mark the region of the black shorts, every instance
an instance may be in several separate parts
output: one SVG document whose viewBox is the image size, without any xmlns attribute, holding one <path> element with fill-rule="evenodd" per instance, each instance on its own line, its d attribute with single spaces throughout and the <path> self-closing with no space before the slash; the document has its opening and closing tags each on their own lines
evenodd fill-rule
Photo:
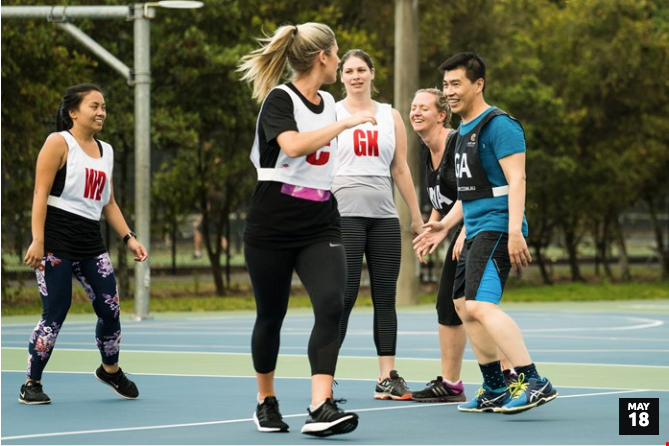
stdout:
<svg viewBox="0 0 669 446">
<path fill-rule="evenodd" d="M 454 298 L 466 297 L 466 299 L 493 303 L 498 304 L 501 299 L 503 290 L 511 269 L 511 265 L 508 250 L 508 234 L 500 232 L 493 232 L 485 231 L 478 234 L 471 239 L 466 241 L 460 261 L 457 265 L 454 284 Z"/>
</svg>

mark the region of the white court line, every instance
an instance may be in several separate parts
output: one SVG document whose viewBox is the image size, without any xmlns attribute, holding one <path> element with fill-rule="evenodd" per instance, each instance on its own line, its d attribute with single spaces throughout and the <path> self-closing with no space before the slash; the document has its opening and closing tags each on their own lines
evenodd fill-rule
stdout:
<svg viewBox="0 0 669 446">
<path fill-rule="evenodd" d="M 125 353 L 150 354 L 173 354 L 219 356 L 251 356 L 251 352 L 212 352 L 190 351 L 172 351 L 150 350 L 125 350 Z M 669 365 L 622 364 L 614 363 L 597 363 L 575 362 L 560 362 L 542 361 L 541 364 L 546 364 L 562 366 L 584 366 L 607 367 L 621 367 L 650 368 L 669 369 Z M 440 360 L 433 357 L 428 358 L 412 357 L 401 358 L 404 361 L 428 361 L 433 362 Z M 82 352 L 99 352 L 99 350 L 95 349 L 60 348 L 59 351 Z M 374 359 L 373 357 L 344 355 L 339 355 L 340 358 L 355 360 L 366 359 Z M 282 357 L 303 358 L 307 358 L 307 354 L 297 354 L 283 353 Z M 2 350 L 25 350 L 25 347 L 2 347 Z M 475 359 L 464 359 L 463 362 L 477 363 Z"/>
<path fill-rule="evenodd" d="M 236 379 L 250 379 L 255 380 L 258 378 L 254 375 L 226 375 L 212 374 L 208 375 L 200 374 L 172 373 L 154 373 L 139 372 L 137 373 L 128 373 L 129 375 L 146 376 L 171 377 L 215 378 Z M 581 389 L 608 390 L 615 389 L 615 393 L 619 391 L 626 392 L 669 392 L 669 390 L 661 389 L 623 389 L 611 387 L 581 386 L 575 386 L 559 385 L 558 388 Z M 93 372 L 71 371 L 49 371 L 47 370 L 43 373 L 55 375 L 57 374 L 88 375 Z M 275 376 L 275 379 L 292 380 L 310 380 L 310 377 L 300 376 Z M 347 382 L 345 381 L 369 382 L 369 378 L 337 378 L 337 381 Z M 3 373 L 25 373 L 25 370 L 2 370 Z M 480 381 L 471 382 L 463 381 L 463 384 L 475 386 L 480 385 Z M 421 383 L 425 381 L 421 380 L 407 380 L 407 382 L 414 383 Z M 450 403 L 437 403 L 440 404 L 452 404 Z M 586 396 L 592 394 L 583 394 Z"/>
<path fill-rule="evenodd" d="M 225 420 L 205 422 L 175 424 L 161 425 L 106 429 L 75 431 L 47 433 L 0 437 L 1 441 L 18 440 L 64 436 L 84 435 L 119 432 L 127 432 L 145 430 L 167 429 L 204 426 L 228 424 L 248 422 L 252 421 L 252 417 L 243 419 Z M 458 403 L 432 403 L 430 404 L 419 404 L 402 406 L 378 408 L 372 408 L 352 409 L 351 412 L 376 412 L 390 410 L 396 410 L 417 409 L 453 405 Z M 562 396 L 558 396 L 558 399 L 567 398 L 585 397 L 644 392 L 648 390 L 637 389 L 630 390 Z M 283 418 L 287 418 L 304 417 L 304 414 L 292 414 L 283 416 Z"/>
<path fill-rule="evenodd" d="M 140 348 L 163 347 L 165 353 L 172 353 L 175 351 L 168 349 L 185 348 L 190 348 L 194 349 L 198 348 L 219 350 L 226 349 L 240 349 L 245 351 L 239 353 L 231 352 L 229 353 L 238 354 L 248 353 L 248 345 L 225 345 L 221 344 L 213 345 L 181 344 L 163 344 L 131 343 L 123 342 L 124 349 L 133 348 Z M 575 354 L 582 353 L 669 353 L 669 349 L 658 348 L 656 349 L 622 349 L 618 348 L 604 349 L 541 349 L 533 348 L 532 353 L 571 353 Z M 80 346 L 85 347 L 90 347 L 91 342 L 68 342 L 59 340 L 58 345 L 63 348 L 58 349 L 63 350 L 66 346 L 73 347 Z M 24 341 L 5 341 L 5 348 L 10 349 L 23 348 Z M 374 352 L 376 347 L 370 346 L 368 347 L 346 347 L 347 351 Z M 439 352 L 439 348 L 413 348 L 413 352 Z M 282 346 L 281 350 L 294 350 L 303 351 L 307 348 L 304 346 L 295 347 L 291 346 Z M 471 348 L 467 348 L 465 352 L 472 352 Z M 405 359 L 416 359 L 409 357 L 402 357 Z M 17 343 L 19 347 L 10 346 Z M 138 350 L 124 350 L 127 351 L 140 351 Z M 72 348 L 72 350 L 79 350 L 81 349 Z M 90 349 L 83 349 L 89 352 Z"/>
</svg>

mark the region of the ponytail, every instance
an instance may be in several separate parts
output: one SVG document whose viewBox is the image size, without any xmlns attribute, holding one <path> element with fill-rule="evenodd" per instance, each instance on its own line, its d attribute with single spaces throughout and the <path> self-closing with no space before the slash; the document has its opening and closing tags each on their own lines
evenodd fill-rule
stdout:
<svg viewBox="0 0 669 446">
<path fill-rule="evenodd" d="M 287 69 L 291 71 L 293 80 L 309 73 L 312 69 L 314 60 L 320 51 L 329 52 L 331 48 L 336 42 L 334 32 L 326 25 L 312 22 L 299 25 L 286 25 L 279 27 L 271 37 L 256 39 L 261 43 L 261 47 L 242 57 L 241 62 L 237 71 L 244 73 L 241 80 L 251 84 L 253 88 L 252 96 L 258 103 L 262 102 L 271 89 L 278 85 Z"/>
</svg>

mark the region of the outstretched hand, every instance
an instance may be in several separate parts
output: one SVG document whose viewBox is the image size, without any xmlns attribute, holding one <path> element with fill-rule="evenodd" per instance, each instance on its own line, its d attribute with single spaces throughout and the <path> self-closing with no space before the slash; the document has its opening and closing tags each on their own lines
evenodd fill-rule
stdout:
<svg viewBox="0 0 669 446">
<path fill-rule="evenodd" d="M 423 227 L 424 231 L 413 240 L 414 250 L 420 262 L 426 264 L 427 262 L 424 257 L 428 254 L 432 254 L 443 240 L 446 238 L 449 229 L 442 223 L 438 221 L 432 221 L 424 224 Z"/>
</svg>

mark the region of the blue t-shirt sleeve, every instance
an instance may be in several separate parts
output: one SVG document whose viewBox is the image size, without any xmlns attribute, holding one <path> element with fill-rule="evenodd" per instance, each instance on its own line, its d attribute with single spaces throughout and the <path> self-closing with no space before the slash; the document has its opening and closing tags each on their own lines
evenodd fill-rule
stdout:
<svg viewBox="0 0 669 446">
<path fill-rule="evenodd" d="M 526 150 L 524 132 L 520 124 L 516 121 L 505 115 L 501 115 L 492 119 L 486 126 L 486 137 L 491 143 L 495 155 L 498 160 L 517 153 L 524 153 Z"/>
</svg>

